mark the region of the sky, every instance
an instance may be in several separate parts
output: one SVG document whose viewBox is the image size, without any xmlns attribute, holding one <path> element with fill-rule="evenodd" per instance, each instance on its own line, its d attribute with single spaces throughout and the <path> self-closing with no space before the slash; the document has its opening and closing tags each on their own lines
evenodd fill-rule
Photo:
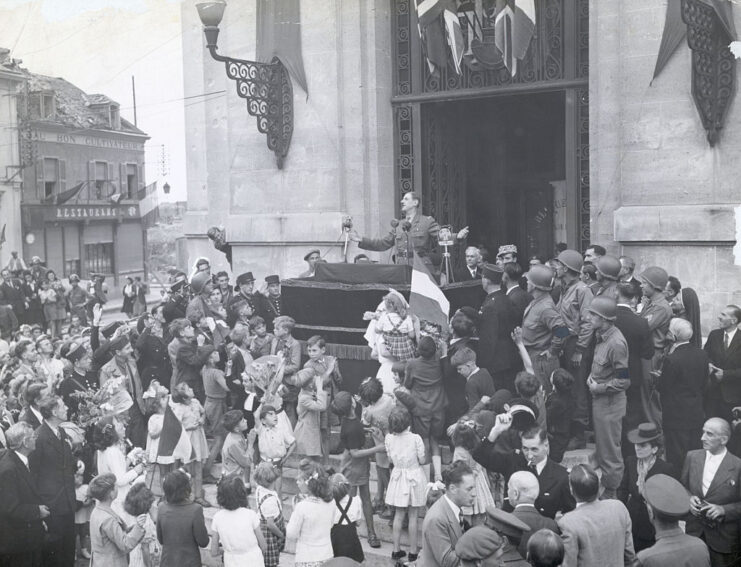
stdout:
<svg viewBox="0 0 741 567">
<path fill-rule="evenodd" d="M 160 201 L 186 199 L 185 142 L 182 60 L 181 0 L 0 0 L 0 47 L 11 49 L 11 57 L 22 60 L 22 65 L 31 72 L 63 78 L 90 94 L 101 93 L 120 103 L 122 116 L 133 123 L 132 75 L 136 79 L 137 126 L 151 137 L 146 146 L 146 183 L 157 181 Z M 171 195 L 165 196 L 161 189 L 165 181 L 171 186 Z M 200 104 L 201 98 L 187 100 L 187 104 Z"/>
</svg>

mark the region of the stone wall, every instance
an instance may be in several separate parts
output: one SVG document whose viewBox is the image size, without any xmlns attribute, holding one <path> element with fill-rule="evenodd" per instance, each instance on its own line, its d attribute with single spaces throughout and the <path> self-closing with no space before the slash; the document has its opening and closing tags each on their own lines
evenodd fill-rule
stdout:
<svg viewBox="0 0 741 567">
<path fill-rule="evenodd" d="M 234 84 L 226 77 L 224 65 L 213 60 L 206 50 L 201 26 L 193 4 L 182 5 L 185 96 L 224 90 L 226 95 L 212 95 L 206 103 L 186 105 L 186 135 L 188 170 L 188 211 L 185 221 L 190 264 L 201 253 L 216 259 L 216 269 L 227 267 L 222 255 L 215 252 L 203 235 L 210 225 L 223 225 L 234 248 L 234 274 L 249 270 L 259 279 L 272 272 L 291 277 L 306 269 L 302 257 L 309 248 L 319 247 L 331 262 L 340 260 L 341 247 L 338 242 L 343 214 L 351 214 L 359 231 L 377 232 L 394 213 L 391 89 L 391 54 L 389 2 L 308 0 L 301 3 L 303 57 L 309 89 L 309 97 L 294 83 L 294 133 L 283 170 L 276 169 L 274 154 L 267 149 L 266 137 L 258 132 L 255 118 L 248 115 L 244 100 L 237 97 Z M 255 56 L 255 2 L 250 0 L 230 0 L 220 30 L 219 53 L 248 60 Z"/>
<path fill-rule="evenodd" d="M 741 178 L 741 112 L 737 95 L 729 110 L 719 143 L 711 149 L 691 95 L 691 53 L 685 41 L 681 44 L 659 77 L 651 83 L 664 23 L 667 1 L 623 0 L 619 2 L 590 2 L 590 86 L 591 220 L 592 242 L 603 244 L 613 253 L 633 256 L 638 263 L 637 272 L 649 265 L 660 265 L 679 278 L 684 287 L 694 287 L 700 297 L 704 335 L 716 325 L 716 317 L 722 307 L 729 303 L 741 304 L 741 248 L 734 249 L 741 224 L 741 191 L 738 183 Z M 741 9 L 735 5 L 735 24 L 741 30 Z"/>
<path fill-rule="evenodd" d="M 18 251 L 22 256 L 23 242 L 20 208 L 21 200 L 21 184 L 24 175 L 17 170 L 21 163 L 18 132 L 16 127 L 17 123 L 17 99 L 14 95 L 23 78 L 15 73 L 5 73 L 0 70 L 0 121 L 4 122 L 4 126 L 0 131 L 0 169 L 2 177 L 13 180 L 0 181 L 0 231 L 5 230 L 5 243 L 0 246 L 0 266 L 5 266 L 10 259 L 12 251 Z"/>
</svg>

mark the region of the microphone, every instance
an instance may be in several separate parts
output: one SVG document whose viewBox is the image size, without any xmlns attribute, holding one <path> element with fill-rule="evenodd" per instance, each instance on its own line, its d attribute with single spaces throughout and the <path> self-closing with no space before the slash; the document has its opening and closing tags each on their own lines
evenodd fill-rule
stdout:
<svg viewBox="0 0 741 567">
<path fill-rule="evenodd" d="M 396 228 L 399 226 L 399 220 L 394 218 L 395 219 L 391 219 L 390 223 L 391 227 L 395 229 Z"/>
</svg>

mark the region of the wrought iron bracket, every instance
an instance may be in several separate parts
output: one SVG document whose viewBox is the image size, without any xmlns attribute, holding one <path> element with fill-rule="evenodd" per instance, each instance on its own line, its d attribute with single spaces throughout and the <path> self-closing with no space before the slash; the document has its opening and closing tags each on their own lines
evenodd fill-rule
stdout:
<svg viewBox="0 0 741 567">
<path fill-rule="evenodd" d="M 729 37 L 713 7 L 700 0 L 682 0 L 682 18 L 687 26 L 687 41 L 692 53 L 692 94 L 711 148 L 718 142 L 730 103 L 735 93 L 735 59 L 728 46 L 733 38 Z"/>
<path fill-rule="evenodd" d="M 249 114 L 256 117 L 258 129 L 261 133 L 267 134 L 267 147 L 275 153 L 277 168 L 282 169 L 291 141 L 293 130 L 293 94 L 292 85 L 288 71 L 278 58 L 274 57 L 271 63 L 262 63 L 222 56 L 217 52 L 216 39 L 218 28 L 214 29 L 205 28 L 208 49 L 213 58 L 225 64 L 227 76 L 235 82 L 238 96 L 246 100 Z"/>
</svg>

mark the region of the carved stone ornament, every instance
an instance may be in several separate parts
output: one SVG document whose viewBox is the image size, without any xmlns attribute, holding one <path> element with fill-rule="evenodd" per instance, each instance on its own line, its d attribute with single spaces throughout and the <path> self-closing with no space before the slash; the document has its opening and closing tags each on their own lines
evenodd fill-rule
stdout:
<svg viewBox="0 0 741 567">
<path fill-rule="evenodd" d="M 682 0 L 682 18 L 687 26 L 687 41 L 692 53 L 692 94 L 711 148 L 717 143 L 723 126 L 729 105 L 735 93 L 735 59 L 728 46 L 733 39 L 712 6 L 700 0 Z"/>
</svg>

